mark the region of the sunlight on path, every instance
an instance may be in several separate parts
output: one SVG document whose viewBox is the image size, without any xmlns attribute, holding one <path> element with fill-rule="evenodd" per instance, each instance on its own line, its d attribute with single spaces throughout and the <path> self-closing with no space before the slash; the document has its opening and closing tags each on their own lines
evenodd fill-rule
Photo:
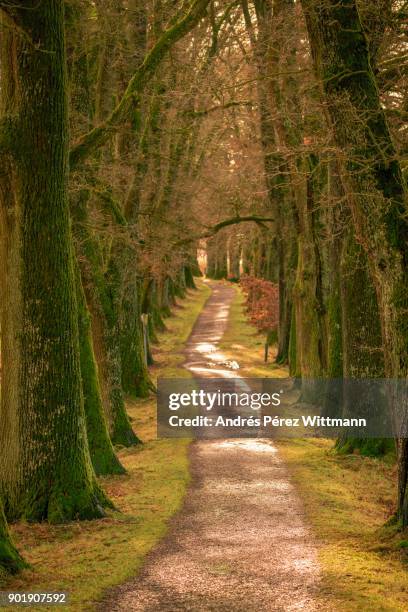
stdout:
<svg viewBox="0 0 408 612">
<path fill-rule="evenodd" d="M 304 520 L 301 504 L 277 450 L 270 441 L 261 439 L 233 439 L 227 440 L 203 440 L 192 444 L 191 457 L 192 482 L 182 510 L 173 520 L 168 534 L 149 556 L 139 577 L 117 589 L 102 609 L 153 612 L 200 611 L 229 612 L 264 612 L 326 609 L 318 602 L 319 571 L 315 546 Z M 186 349 L 186 367 L 200 377 L 240 377 L 237 372 L 222 366 L 227 358 L 216 348 L 226 329 L 229 310 L 235 291 L 233 287 L 220 283 L 210 283 L 213 291 L 193 330 Z"/>
</svg>

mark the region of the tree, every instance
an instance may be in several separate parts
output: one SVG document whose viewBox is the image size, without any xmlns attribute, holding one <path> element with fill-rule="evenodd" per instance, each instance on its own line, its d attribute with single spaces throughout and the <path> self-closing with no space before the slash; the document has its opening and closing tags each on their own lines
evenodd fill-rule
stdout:
<svg viewBox="0 0 408 612">
<path fill-rule="evenodd" d="M 64 1 L 45 0 L 40 3 L 26 1 L 22 7 L 6 2 L 0 3 L 4 15 L 2 38 L 2 99 L 3 115 L 0 139 L 6 162 L 6 171 L 3 177 L 1 211 L 2 241 L 1 295 L 2 362 L 3 366 L 0 433 L 1 445 L 0 456 L 1 488 L 7 514 L 13 518 L 22 517 L 32 520 L 64 521 L 76 518 L 92 518 L 104 516 L 104 509 L 109 503 L 96 481 L 90 458 L 86 431 L 81 378 L 76 290 L 67 193 L 68 171 L 68 118 L 66 61 L 64 26 Z"/>
<path fill-rule="evenodd" d="M 357 239 L 367 253 L 370 272 L 377 294 L 381 323 L 387 376 L 392 379 L 406 378 L 408 371 L 408 332 L 406 324 L 406 314 L 408 306 L 408 226 L 405 219 L 406 191 L 400 165 L 381 103 L 376 80 L 371 63 L 368 44 L 355 0 L 302 0 L 316 73 L 322 86 L 335 141 L 345 157 L 346 174 L 345 179 L 349 193 Z M 398 443 L 398 516 L 405 527 L 408 523 L 408 438 L 401 438 Z M 399 405 L 406 411 L 406 397 L 397 397 L 393 408 Z"/>
</svg>

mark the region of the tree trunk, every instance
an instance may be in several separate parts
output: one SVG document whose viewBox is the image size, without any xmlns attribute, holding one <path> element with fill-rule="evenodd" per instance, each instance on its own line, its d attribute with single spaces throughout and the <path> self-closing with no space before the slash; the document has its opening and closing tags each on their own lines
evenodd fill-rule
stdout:
<svg viewBox="0 0 408 612">
<path fill-rule="evenodd" d="M 344 385 L 343 418 L 368 417 L 376 410 L 380 412 L 378 404 L 380 400 L 376 395 L 376 388 L 372 387 L 373 397 L 368 387 L 363 398 L 357 405 L 351 391 L 356 379 L 382 379 L 385 375 L 381 331 L 381 324 L 378 309 L 376 292 L 369 274 L 366 255 L 361 246 L 356 243 L 353 231 L 349 229 L 348 234 L 345 238 L 341 256 L 341 293 L 343 364 Z M 342 452 L 351 452 L 355 449 L 359 449 L 364 454 L 378 455 L 390 445 L 383 439 L 378 440 L 350 438 L 345 431 L 336 444 L 337 449 Z"/>
<path fill-rule="evenodd" d="M 197 288 L 195 284 L 193 273 L 191 265 L 185 265 L 184 268 L 185 283 L 187 288 L 191 289 L 195 289 Z"/>
<path fill-rule="evenodd" d="M 100 384 L 102 400 L 112 443 L 124 446 L 132 446 L 141 442 L 133 431 L 125 406 L 122 387 L 120 317 L 122 278 L 123 270 L 118 272 L 118 268 L 115 257 L 111 256 L 110 267 L 108 275 L 103 273 L 102 259 L 98 242 L 89 229 L 89 221 L 87 205 L 87 198 L 85 193 L 84 197 L 78 197 L 73 208 L 75 234 L 83 287 L 91 316 L 91 323 L 94 352 L 100 374 Z"/>
<path fill-rule="evenodd" d="M 279 245 L 280 252 L 278 257 L 280 298 L 279 360 L 283 362 L 290 352 L 290 370 L 303 378 L 303 390 L 305 398 L 311 399 L 314 385 L 312 379 L 322 375 L 323 332 L 321 299 L 318 293 L 320 278 L 317 244 L 314 235 L 312 201 L 314 197 L 313 178 L 309 164 L 311 158 L 306 156 L 302 149 L 302 116 L 300 107 L 298 78 L 293 76 L 296 66 L 296 44 L 291 45 L 282 55 L 279 50 L 293 39 L 293 31 L 296 32 L 295 3 L 291 0 L 262 0 L 256 3 L 256 10 L 259 33 L 257 43 L 257 65 L 261 82 L 258 87 L 258 96 L 260 100 L 261 133 L 263 142 L 266 180 L 270 203 L 277 221 L 277 236 L 289 227 L 288 243 Z M 275 151 L 296 149 L 292 158 L 283 159 Z M 247 28 L 253 39 L 254 34 L 248 24 L 250 17 L 246 15 Z M 287 189 L 288 176 L 293 186 L 292 190 Z M 283 78 L 276 77 L 280 73 L 289 75 Z M 293 311 L 290 305 L 293 298 Z M 294 267 L 295 261 L 297 265 L 296 273 Z M 292 330 L 291 320 L 295 324 Z"/>
<path fill-rule="evenodd" d="M 336 144 L 346 155 L 346 175 L 347 190 L 351 195 L 351 205 L 357 240 L 361 243 L 367 254 L 370 272 L 377 294 L 385 353 L 386 375 L 391 378 L 406 378 L 408 371 L 408 334 L 406 313 L 408 309 L 408 226 L 406 220 L 406 192 L 400 166 L 388 127 L 371 64 L 368 44 L 360 19 L 355 0 L 321 0 L 302 0 L 316 72 L 322 84 Z M 408 524 L 408 436 L 398 441 L 398 516 L 404 526 Z M 407 412 L 407 398 L 396 395 L 394 405 Z"/>
<path fill-rule="evenodd" d="M 76 272 L 77 283 L 78 323 L 80 339 L 80 353 L 81 373 L 88 440 L 93 467 L 97 475 L 124 474 L 125 470 L 116 455 L 110 438 L 103 407 L 97 368 L 93 347 L 91 328 L 90 315 L 87 307 L 81 279 L 78 267 Z"/>
<path fill-rule="evenodd" d="M 125 283 L 124 292 L 122 302 L 121 327 L 120 333 L 121 337 L 121 341 L 122 385 L 124 392 L 136 397 L 148 397 L 149 393 L 153 388 L 147 370 L 144 353 L 143 338 L 143 331 L 141 323 L 140 292 L 141 293 L 137 279 L 129 278 Z"/>
<path fill-rule="evenodd" d="M 324 299 L 326 314 L 327 354 L 326 372 L 327 380 L 322 416 L 331 417 L 339 417 L 343 410 L 343 385 L 339 382 L 343 377 L 343 346 L 342 323 L 341 284 L 341 272 L 339 264 L 339 255 L 342 250 L 345 228 L 345 218 L 344 192 L 339 175 L 338 164 L 335 160 L 328 160 L 326 165 L 327 171 L 327 188 L 328 200 L 323 209 L 325 234 L 323 240 L 323 254 L 325 283 L 324 290 Z"/>
<path fill-rule="evenodd" d="M 4 111 L 13 113 L 14 134 L 8 170 L 11 193 L 2 200 L 2 293 L 1 316 L 3 373 L 0 436 L 1 441 L 0 460 L 1 485 L 6 510 L 11 517 L 57 522 L 80 518 L 88 519 L 103 516 L 107 500 L 97 484 L 90 457 L 86 432 L 81 379 L 77 308 L 72 244 L 67 198 L 68 154 L 67 83 L 64 32 L 64 2 L 44 0 L 29 7 L 8 9 L 8 15 L 17 25 L 18 33 L 3 32 L 3 52 L 12 53 L 13 69 L 2 61 L 2 94 Z"/>
<path fill-rule="evenodd" d="M 13 574 L 27 566 L 15 548 L 12 541 L 7 525 L 3 510 L 1 499 L 0 500 L 0 583 L 2 580 L 4 573 L 9 574 Z"/>
<path fill-rule="evenodd" d="M 288 353 L 289 375 L 294 378 L 301 378 L 301 371 L 299 355 L 300 352 L 297 345 L 297 339 L 296 318 L 295 309 L 293 305 L 292 310 L 290 330 L 289 341 Z"/>
<path fill-rule="evenodd" d="M 321 275 L 317 242 L 314 225 L 315 193 L 313 175 L 306 160 L 303 160 L 303 177 L 299 174 L 297 178 L 296 199 L 299 223 L 298 234 L 298 250 L 296 278 L 293 293 L 294 309 L 296 321 L 296 351 L 302 379 L 302 396 L 305 401 L 313 401 L 317 399 L 314 392 L 321 387 L 315 382 L 323 376 L 325 363 L 324 352 L 323 325 L 323 308 L 321 290 Z"/>
<path fill-rule="evenodd" d="M 208 241 L 207 246 L 208 265 L 207 274 L 208 278 L 216 280 L 227 277 L 227 262 L 226 241 L 224 235 L 218 235 Z"/>
<path fill-rule="evenodd" d="M 121 342 L 121 322 L 123 287 L 123 270 L 121 266 L 122 260 L 111 254 L 109 269 L 105 277 L 105 298 L 102 305 L 105 310 L 104 333 L 103 339 L 106 361 L 110 370 L 110 396 L 108 421 L 110 426 L 111 437 L 113 444 L 129 447 L 140 443 L 139 439 L 133 430 L 126 409 L 124 401 L 122 383 Z M 133 330 L 127 330 L 129 334 Z"/>
<path fill-rule="evenodd" d="M 278 236 L 277 240 L 278 244 L 279 270 L 279 315 L 278 338 L 278 350 L 276 360 L 278 364 L 288 364 L 289 356 L 290 332 L 291 328 L 292 312 L 292 298 L 294 274 L 297 263 L 297 244 L 292 234 L 293 227 L 289 227 L 288 232 L 284 231 L 283 236 Z M 290 224 L 285 224 L 286 227 Z"/>
</svg>

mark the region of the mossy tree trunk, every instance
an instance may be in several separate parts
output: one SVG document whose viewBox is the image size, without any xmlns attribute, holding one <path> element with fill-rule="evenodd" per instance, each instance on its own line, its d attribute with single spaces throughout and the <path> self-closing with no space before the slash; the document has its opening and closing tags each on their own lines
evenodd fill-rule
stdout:
<svg viewBox="0 0 408 612">
<path fill-rule="evenodd" d="M 83 286 L 91 317 L 91 324 L 94 352 L 100 376 L 100 385 L 103 405 L 110 435 L 113 445 L 132 446 L 141 442 L 134 432 L 127 414 L 124 399 L 122 385 L 121 352 L 120 320 L 121 304 L 118 290 L 123 288 L 121 283 L 123 271 L 118 270 L 115 259 L 111 259 L 111 264 L 108 274 L 103 272 L 103 262 L 98 241 L 89 228 L 88 201 L 86 193 L 77 199 L 73 208 L 75 234 L 78 253 L 78 258 Z"/>
<path fill-rule="evenodd" d="M 167 275 L 162 281 L 161 286 L 161 296 L 162 294 L 161 305 L 162 315 L 165 319 L 171 315 L 171 308 L 172 302 L 171 304 L 170 285 L 170 279 Z"/>
<path fill-rule="evenodd" d="M 115 457 L 109 433 L 115 430 L 114 423 L 118 416 L 127 427 L 118 444 L 138 443 L 126 414 L 122 393 L 117 381 L 121 379 L 121 360 L 112 358 L 118 351 L 108 350 L 107 341 L 112 341 L 112 336 L 109 332 L 109 324 L 113 318 L 108 280 L 104 272 L 105 263 L 101 253 L 101 241 L 96 233 L 91 230 L 90 211 L 93 206 L 102 209 L 114 225 L 124 225 L 126 222 L 109 189 L 100 176 L 102 160 L 101 156 L 95 158 L 91 167 L 86 167 L 82 176 L 88 185 L 78 191 L 78 174 L 74 172 L 71 182 L 71 210 L 77 258 L 81 273 L 77 297 L 82 298 L 86 295 L 86 305 L 79 301 L 79 317 L 81 337 L 81 371 L 84 388 L 85 406 L 92 459 L 97 473 L 117 473 L 123 470 Z M 85 121 L 87 130 L 96 118 L 100 120 L 109 113 L 113 89 L 119 87 L 118 79 L 105 78 L 109 62 L 117 61 L 118 18 L 119 14 L 116 0 L 105 6 L 105 15 L 101 16 L 102 42 L 98 49 L 81 48 L 81 37 L 86 35 L 83 25 L 89 16 L 89 8 L 82 5 L 70 6 L 68 15 L 69 61 L 72 82 L 70 83 L 71 107 L 75 126 Z M 92 52 L 98 57 L 95 88 L 91 77 Z M 96 97 L 95 106 L 92 102 L 93 91 Z M 105 415 L 100 414 L 101 404 Z M 114 227 L 113 232 L 123 231 Z M 103 420 L 108 422 L 108 430 Z"/>
<path fill-rule="evenodd" d="M 12 121 L 14 138 L 9 151 L 7 179 L 11 192 L 1 203 L 2 227 L 1 314 L 3 379 L 2 384 L 0 436 L 1 441 L 0 458 L 1 487 L 6 511 L 11 517 L 58 522 L 80 518 L 88 519 L 103 516 L 108 501 L 97 484 L 90 457 L 86 431 L 81 379 L 77 305 L 67 193 L 68 167 L 68 131 L 66 58 L 64 34 L 64 2 L 45 0 L 7 9 L 8 22 L 2 33 L 3 59 L 6 52 L 11 55 L 11 61 L 2 62 L 2 106 L 7 120 Z"/>
<path fill-rule="evenodd" d="M 125 470 L 116 455 L 110 437 L 102 401 L 97 365 L 94 353 L 91 329 L 91 318 L 87 306 L 79 270 L 76 264 L 78 315 L 78 324 L 80 340 L 80 355 L 81 373 L 88 440 L 93 467 L 97 475 L 124 474 Z"/>
<path fill-rule="evenodd" d="M 341 288 L 343 347 L 344 376 L 350 378 L 383 378 L 385 374 L 384 369 L 384 358 L 381 334 L 381 324 L 378 309 L 376 292 L 370 277 L 365 253 L 355 239 L 354 233 L 350 228 L 345 239 L 341 257 Z"/>
<path fill-rule="evenodd" d="M 322 86 L 332 124 L 335 141 L 346 157 L 346 189 L 352 196 L 350 201 L 357 239 L 366 251 L 371 278 L 376 289 L 381 322 L 386 374 L 391 378 L 406 378 L 408 373 L 408 331 L 406 314 L 408 309 L 408 225 L 406 221 L 406 189 L 400 166 L 387 124 L 371 62 L 368 41 L 362 26 L 355 0 L 326 0 L 320 3 L 313 0 L 302 0 L 316 72 Z M 403 525 L 408 525 L 408 435 L 398 440 L 398 516 Z M 396 393 L 394 406 L 408 413 L 407 400 Z M 408 430 L 408 414 L 403 424 Z"/>
<path fill-rule="evenodd" d="M 90 188 L 84 188 L 80 190 L 71 189 L 70 205 L 76 255 L 75 265 L 78 311 L 78 322 L 80 341 L 81 374 L 88 439 L 93 467 L 97 475 L 120 474 L 126 472 L 116 456 L 109 434 L 101 391 L 102 384 L 106 384 L 106 380 L 101 380 L 95 356 L 91 327 L 91 317 L 86 300 L 78 261 L 84 262 L 84 243 L 87 239 L 88 229 L 87 208 L 90 198 Z M 87 35 L 86 25 L 88 16 L 87 7 L 81 4 L 74 4 L 67 7 L 66 21 L 68 66 L 70 78 L 70 110 L 75 119 L 74 126 L 82 131 L 90 128 L 93 113 L 92 96 L 92 81 L 90 73 L 90 51 L 82 48 L 83 40 Z M 74 174 L 71 181 L 73 187 L 78 176 Z"/>
<path fill-rule="evenodd" d="M 296 315 L 294 306 L 292 307 L 291 322 L 289 340 L 288 355 L 289 375 L 294 378 L 301 378 L 301 369 L 299 356 L 300 352 L 298 349 L 297 342 Z"/>
<path fill-rule="evenodd" d="M 271 212 L 276 220 L 275 227 L 276 240 L 273 246 L 276 256 L 277 279 L 279 284 L 279 306 L 278 351 L 276 359 L 277 363 L 287 363 L 289 356 L 289 348 L 292 313 L 292 295 L 296 266 L 296 235 L 293 219 L 293 204 L 288 186 L 288 172 L 287 163 L 277 151 L 277 128 L 276 110 L 273 106 L 273 100 L 276 104 L 275 95 L 270 95 L 271 80 L 270 73 L 277 73 L 279 57 L 276 53 L 270 52 L 271 29 L 274 16 L 273 3 L 269 0 L 263 0 L 256 3 L 256 14 L 258 30 L 257 35 L 254 30 L 247 2 L 242 3 L 246 26 L 255 57 L 258 74 L 257 89 L 260 116 L 261 142 L 263 151 L 264 173 L 268 194 L 268 201 Z M 275 280 L 270 264 L 267 271 L 271 279 Z M 279 45 L 274 31 L 273 38 L 273 45 Z M 251 273 L 255 273 L 256 256 L 250 260 L 255 264 Z M 274 82 L 273 93 L 277 91 Z"/>
<path fill-rule="evenodd" d="M 321 272 L 320 257 L 315 225 L 315 212 L 316 202 L 315 197 L 314 162 L 304 159 L 302 164 L 303 172 L 297 177 L 296 200 L 298 219 L 298 241 L 296 278 L 293 291 L 293 300 L 296 323 L 296 352 L 302 378 L 302 394 L 305 401 L 312 401 L 316 399 L 315 394 L 320 385 L 316 385 L 316 381 L 325 373 L 326 355 L 323 318 L 324 314 L 324 308 L 321 289 Z"/>
<path fill-rule="evenodd" d="M 95 315 L 100 317 L 102 313 L 102 334 L 99 338 L 101 346 L 101 354 L 109 380 L 108 420 L 112 442 L 117 445 L 128 446 L 139 444 L 140 440 L 134 432 L 127 414 L 124 400 L 122 382 L 122 353 L 121 340 L 123 336 L 122 320 L 123 308 L 122 302 L 124 287 L 123 281 L 124 271 L 122 259 L 113 254 L 110 259 L 108 272 L 103 277 L 103 282 L 98 285 L 98 296 L 94 293 L 91 299 L 95 299 Z M 141 375 L 147 374 L 144 368 L 137 373 Z M 129 329 L 125 332 L 131 334 L 134 329 Z M 132 315 L 137 318 L 137 311 Z M 98 272 L 94 268 L 94 274 Z"/>
<path fill-rule="evenodd" d="M 326 174 L 327 201 L 322 210 L 324 232 L 323 245 L 323 267 L 324 271 L 323 296 L 325 307 L 325 313 L 327 344 L 327 358 L 325 372 L 327 380 L 322 416 L 333 417 L 341 415 L 343 408 L 343 389 L 340 381 L 343 376 L 343 346 L 342 323 L 341 286 L 341 272 L 339 262 L 339 256 L 343 247 L 345 227 L 345 206 L 344 202 L 345 194 L 341 183 L 338 162 L 332 159 L 325 164 Z"/>
<path fill-rule="evenodd" d="M 207 276 L 215 280 L 227 277 L 227 262 L 226 243 L 225 236 L 218 235 L 211 239 L 207 244 L 207 249 L 208 263 Z"/>
<path fill-rule="evenodd" d="M 380 414 L 379 400 L 375 386 L 367 388 L 363 399 L 357 404 L 353 396 L 352 389 L 355 380 L 366 379 L 380 379 L 385 377 L 384 355 L 382 345 L 381 326 L 376 293 L 369 273 L 366 255 L 362 248 L 355 240 L 354 232 L 349 228 L 343 246 L 341 257 L 341 293 L 343 364 L 344 385 L 343 394 L 343 417 L 348 418 L 367 418 L 377 409 Z M 349 437 L 345 431 L 335 445 L 340 452 L 353 452 L 356 448 L 365 454 L 379 454 L 390 445 L 383 439 L 374 440 Z"/>
<path fill-rule="evenodd" d="M 278 338 L 278 350 L 276 358 L 276 362 L 280 364 L 286 364 L 289 360 L 289 351 L 291 327 L 293 302 L 292 298 L 293 294 L 293 288 L 297 263 L 297 242 L 294 233 L 294 226 L 292 216 L 292 206 L 288 206 L 286 199 L 282 203 L 282 210 L 281 217 L 283 221 L 280 227 L 284 228 L 277 240 L 279 263 L 279 315 Z"/>
<path fill-rule="evenodd" d="M 136 250 L 130 247 L 122 246 L 113 256 L 119 257 L 119 267 L 123 270 L 124 276 L 123 280 L 120 325 L 120 335 L 122 386 L 125 393 L 138 397 L 147 397 L 153 386 L 148 373 L 145 355 L 143 332 L 141 317 L 143 310 L 143 289 L 144 283 L 138 272 L 139 265 Z M 144 126 L 139 138 L 135 155 L 135 161 L 133 178 L 125 200 L 124 213 L 132 239 L 136 243 L 138 238 L 139 226 L 139 212 L 144 180 L 148 171 L 151 152 L 155 145 L 155 139 L 153 135 L 156 125 L 160 120 L 160 113 L 163 93 L 156 83 L 151 94 L 148 108 L 145 114 Z M 146 25 L 144 17 L 139 15 L 139 28 L 134 34 L 135 46 L 138 50 L 139 60 L 144 56 L 146 45 Z M 137 2 L 133 2 L 135 12 Z M 147 363 L 151 364 L 148 358 Z"/>
<path fill-rule="evenodd" d="M 294 33 L 298 29 L 293 0 L 263 0 L 256 4 L 259 31 L 258 64 L 262 82 L 261 91 L 266 88 L 264 117 L 261 121 L 264 136 L 267 140 L 266 175 L 277 221 L 277 234 L 288 227 L 288 215 L 291 219 L 289 237 L 291 245 L 280 245 L 279 267 L 280 298 L 281 302 L 280 361 L 288 355 L 291 361 L 290 370 L 303 378 L 303 391 L 305 399 L 313 396 L 313 379 L 323 374 L 323 341 L 322 302 L 320 292 L 320 272 L 318 247 L 314 229 L 315 189 L 311 156 L 305 155 L 303 148 L 303 130 L 299 81 L 296 75 L 296 41 L 287 46 L 287 41 L 295 41 Z M 282 150 L 296 150 L 295 156 L 282 159 L 278 156 L 270 153 L 278 148 Z M 285 189 L 285 184 L 289 180 L 293 189 Z M 285 54 L 279 51 L 286 46 Z M 298 266 L 295 273 L 294 263 Z"/>
<path fill-rule="evenodd" d="M 122 385 L 124 392 L 132 396 L 139 397 L 147 397 L 153 388 L 147 370 L 144 352 L 143 328 L 141 322 L 140 293 L 141 295 L 140 282 L 136 279 L 130 279 L 125 284 L 122 301 L 121 330 L 120 334 L 121 340 Z"/>
<path fill-rule="evenodd" d="M 184 266 L 184 270 L 185 282 L 187 288 L 192 289 L 196 289 L 195 281 L 194 280 L 193 269 L 191 265 L 188 264 Z"/>
<path fill-rule="evenodd" d="M 0 498 L 0 583 L 4 574 L 12 574 L 16 573 L 27 566 L 17 551 L 12 541 L 7 525 L 3 509 L 2 503 Z"/>
</svg>

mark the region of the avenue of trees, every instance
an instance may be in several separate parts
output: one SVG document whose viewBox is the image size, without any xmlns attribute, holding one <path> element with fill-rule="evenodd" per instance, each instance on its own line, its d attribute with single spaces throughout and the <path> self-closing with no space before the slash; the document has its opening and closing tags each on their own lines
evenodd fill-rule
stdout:
<svg viewBox="0 0 408 612">
<path fill-rule="evenodd" d="M 157 0 L 147 3 L 136 0 L 0 0 L 0 313 L 1 345 L 0 467 L 0 570 L 15 572 L 25 564 L 11 543 L 6 520 L 62 522 L 103 517 L 112 505 L 96 476 L 124 473 L 114 448 L 141 444 L 124 408 L 126 396 L 145 397 L 155 389 L 149 379 L 150 349 L 173 304 L 195 285 L 197 245 L 208 249 L 208 276 L 238 278 L 242 272 L 279 284 L 278 360 L 303 381 L 302 393 L 314 395 L 311 381 L 316 378 L 406 378 L 408 374 L 408 231 L 404 159 L 406 155 L 407 3 L 402 0 Z M 404 528 L 408 523 L 408 438 L 396 439 L 398 470 L 395 519 Z M 352 410 L 346 388 L 338 401 L 339 412 Z M 365 443 L 360 440 L 341 440 L 349 451 Z M 396 395 L 390 405 L 391 414 L 406 398 Z"/>
</svg>

